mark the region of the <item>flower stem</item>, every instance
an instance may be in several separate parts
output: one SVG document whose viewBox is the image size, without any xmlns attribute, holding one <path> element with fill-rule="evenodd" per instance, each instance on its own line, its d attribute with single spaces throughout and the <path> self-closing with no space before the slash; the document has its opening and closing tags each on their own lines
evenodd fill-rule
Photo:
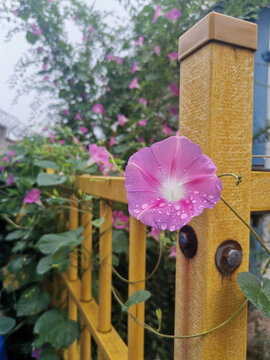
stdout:
<svg viewBox="0 0 270 360">
<path fill-rule="evenodd" d="M 233 173 L 226 173 L 218 175 L 218 178 L 220 178 L 225 176 L 229 176 L 233 177 L 237 180 L 236 185 L 239 185 L 242 181 L 242 176 L 240 175 L 238 176 Z"/>
</svg>

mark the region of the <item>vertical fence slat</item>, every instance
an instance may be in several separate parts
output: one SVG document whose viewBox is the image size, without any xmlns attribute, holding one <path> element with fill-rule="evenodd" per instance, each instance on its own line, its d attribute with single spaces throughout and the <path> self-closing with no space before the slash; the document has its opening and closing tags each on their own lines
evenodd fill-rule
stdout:
<svg viewBox="0 0 270 360">
<path fill-rule="evenodd" d="M 252 140 L 252 120 L 254 51 L 256 46 L 256 25 L 212 12 L 179 40 L 180 68 L 180 114 L 179 134 L 187 137 L 200 145 L 204 153 L 211 157 L 217 167 L 217 174 L 232 172 L 242 174 L 243 180 L 240 186 L 235 186 L 235 181 L 230 178 L 222 178 L 223 184 L 222 195 L 241 215 L 248 223 L 250 219 L 251 148 Z M 228 319 L 244 303 L 245 297 L 237 284 L 237 273 L 248 270 L 249 244 L 249 231 L 221 201 L 211 210 L 206 209 L 200 216 L 192 220 L 190 224 L 196 233 L 198 241 L 198 250 L 194 258 L 186 259 L 177 245 L 176 276 L 176 288 L 175 335 L 189 335 L 213 328 Z M 246 355 L 247 312 L 245 308 L 235 319 L 222 328 L 202 337 L 175 341 L 175 350 L 174 359 L 185 360 L 211 359 L 220 360 L 226 359 L 235 360 L 245 360 Z M 221 276 L 215 264 L 215 256 L 217 248 L 222 242 L 229 239 L 234 240 L 241 245 L 243 252 L 243 259 L 239 268 L 230 276 Z"/>
<path fill-rule="evenodd" d="M 141 223 L 134 218 L 130 216 L 130 228 L 129 251 L 129 281 L 137 281 L 145 278 L 146 254 L 146 229 L 145 225 Z M 143 360 L 144 356 L 144 328 L 140 326 L 130 317 L 128 317 L 128 360 Z M 141 321 L 144 322 L 145 303 L 141 303 L 140 304 L 131 306 L 129 311 Z M 136 291 L 140 289 L 145 290 L 145 282 L 141 282 L 136 284 L 129 284 L 129 297 Z"/>
<path fill-rule="evenodd" d="M 81 355 L 80 360 L 91 360 L 91 336 L 86 324 L 85 320 L 82 319 L 82 324 L 83 328 L 81 332 L 81 347 L 80 352 L 81 350 Z"/>
<path fill-rule="evenodd" d="M 71 320 L 77 321 L 77 308 L 76 304 L 72 298 L 70 294 L 69 296 L 68 303 L 68 318 Z M 75 341 L 69 346 L 68 351 L 68 360 L 77 360 L 78 358 L 77 344 L 77 340 L 73 340 Z"/>
<path fill-rule="evenodd" d="M 99 332 L 107 332 L 111 330 L 111 292 L 112 270 L 112 211 L 111 204 L 104 200 L 100 200 L 100 218 L 105 218 L 105 220 L 100 227 L 100 234 L 99 245 L 100 259 L 99 282 Z"/>
</svg>

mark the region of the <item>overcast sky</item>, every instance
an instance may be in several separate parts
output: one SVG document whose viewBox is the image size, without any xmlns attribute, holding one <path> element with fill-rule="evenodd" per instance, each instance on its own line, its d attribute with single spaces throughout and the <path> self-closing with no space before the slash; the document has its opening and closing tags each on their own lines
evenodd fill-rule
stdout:
<svg viewBox="0 0 270 360">
<path fill-rule="evenodd" d="M 5 42 L 5 35 L 10 27 L 7 23 L 2 23 L 0 26 L 0 83 L 0 108 L 10 114 L 17 117 L 22 122 L 25 124 L 29 123 L 30 114 L 31 112 L 30 105 L 33 98 L 31 95 L 21 97 L 16 105 L 12 104 L 15 96 L 15 90 L 9 88 L 8 80 L 13 73 L 15 65 L 21 56 L 27 49 L 29 46 L 25 39 L 25 34 L 22 33 L 17 35 L 9 42 Z M 117 15 L 125 18 L 128 16 L 117 0 L 97 0 L 95 7 L 100 10 L 112 11 Z M 86 2 L 92 4 L 94 0 L 87 0 Z M 113 16 L 107 21 L 109 22 L 113 22 Z"/>
</svg>

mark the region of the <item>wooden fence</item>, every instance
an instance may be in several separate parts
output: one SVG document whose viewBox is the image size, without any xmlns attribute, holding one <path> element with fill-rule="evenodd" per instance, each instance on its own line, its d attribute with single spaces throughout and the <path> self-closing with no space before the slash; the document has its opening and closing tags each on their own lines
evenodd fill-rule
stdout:
<svg viewBox="0 0 270 360">
<path fill-rule="evenodd" d="M 266 172 L 251 172 L 252 148 L 252 116 L 254 53 L 257 45 L 257 29 L 255 24 L 236 19 L 216 13 L 210 13 L 179 39 L 179 59 L 181 68 L 180 85 L 180 113 L 179 132 L 200 145 L 204 153 L 212 158 L 218 169 L 217 173 L 241 172 L 243 183 L 237 187 L 231 178 L 223 178 L 223 196 L 240 214 L 249 223 L 251 211 L 265 211 L 270 209 L 270 174 Z M 191 258 L 185 257 L 177 244 L 176 281 L 175 335 L 189 335 L 213 328 L 226 320 L 241 306 L 245 298 L 237 284 L 237 274 L 248 270 L 249 246 L 249 231 L 221 201 L 213 210 L 205 209 L 202 215 L 192 220 L 190 224 L 196 235 L 198 242 L 197 254 Z M 100 228 L 99 254 L 101 263 L 99 275 L 99 305 L 91 296 L 91 266 L 90 257 L 83 260 L 81 265 L 85 270 L 79 280 L 78 273 L 78 261 L 76 250 L 72 253 L 70 270 L 64 278 L 68 293 L 69 318 L 77 321 L 78 310 L 83 326 L 80 341 L 80 355 L 76 341 L 68 349 L 68 359 L 74 359 L 91 360 L 90 337 L 93 337 L 98 347 L 98 359 L 123 360 L 142 360 L 144 356 L 144 329 L 128 317 L 128 340 L 126 345 L 111 324 L 112 202 L 127 203 L 124 185 L 124 178 L 108 177 L 92 177 L 85 175 L 78 178 L 79 187 L 84 193 L 100 197 L 100 216 L 106 219 Z M 220 329 L 206 335 L 192 339 L 175 340 L 175 348 L 174 359 L 187 360 L 242 360 L 246 359 L 247 307 L 229 323 Z M 129 280 L 134 281 L 143 279 L 145 275 L 146 230 L 142 224 L 130 216 L 129 273 Z M 218 247 L 226 240 L 232 240 L 241 246 L 243 255 L 240 266 L 228 275 L 220 272 L 215 260 Z M 85 228 L 83 247 L 91 255 L 92 243 L 91 213 L 86 212 L 82 217 L 82 224 Z M 73 199 L 70 214 L 70 230 L 78 227 L 78 203 Z M 144 303 L 131 306 L 131 311 L 139 320 L 144 321 Z M 142 283 L 129 284 L 129 295 L 139 289 L 144 289 L 146 284 Z"/>
</svg>

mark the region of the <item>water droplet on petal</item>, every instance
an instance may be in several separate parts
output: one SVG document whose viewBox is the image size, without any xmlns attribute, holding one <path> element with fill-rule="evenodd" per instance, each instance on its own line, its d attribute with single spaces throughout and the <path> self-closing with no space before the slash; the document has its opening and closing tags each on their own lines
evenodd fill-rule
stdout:
<svg viewBox="0 0 270 360">
<path fill-rule="evenodd" d="M 206 197 L 207 195 L 208 194 L 203 194 L 203 197 Z"/>
<path fill-rule="evenodd" d="M 175 210 L 180 210 L 180 206 L 179 205 L 175 205 Z"/>
<path fill-rule="evenodd" d="M 134 209 L 133 213 L 134 212 L 136 214 L 140 213 L 140 210 L 138 209 Z"/>
<path fill-rule="evenodd" d="M 145 203 L 141 206 L 143 208 L 141 209 L 146 209 L 148 206 L 149 205 Z"/>
<path fill-rule="evenodd" d="M 177 212 L 178 217 L 180 214 L 180 212 Z"/>
<path fill-rule="evenodd" d="M 183 213 L 181 216 L 181 219 L 186 219 L 187 218 L 187 214 Z"/>
<path fill-rule="evenodd" d="M 168 211 L 165 213 L 168 215 L 170 215 L 170 212 Z"/>
<path fill-rule="evenodd" d="M 213 195 L 209 195 L 209 198 L 212 199 L 216 196 Z"/>
<path fill-rule="evenodd" d="M 199 194 L 199 191 L 194 191 L 195 194 Z"/>
<path fill-rule="evenodd" d="M 174 231 L 175 227 L 175 225 L 172 225 L 169 230 L 172 231 Z"/>
<path fill-rule="evenodd" d="M 161 208 L 167 205 L 165 204 L 167 203 L 163 202 L 159 204 L 159 208 L 160 206 Z"/>
<path fill-rule="evenodd" d="M 167 222 L 166 224 L 165 222 L 161 224 L 161 229 L 164 230 L 167 228 Z"/>
<path fill-rule="evenodd" d="M 196 200 L 192 200 L 192 203 L 196 203 Z"/>
<path fill-rule="evenodd" d="M 158 210 L 159 214 L 162 214 L 162 211 L 159 210 L 159 212 Z"/>
</svg>

